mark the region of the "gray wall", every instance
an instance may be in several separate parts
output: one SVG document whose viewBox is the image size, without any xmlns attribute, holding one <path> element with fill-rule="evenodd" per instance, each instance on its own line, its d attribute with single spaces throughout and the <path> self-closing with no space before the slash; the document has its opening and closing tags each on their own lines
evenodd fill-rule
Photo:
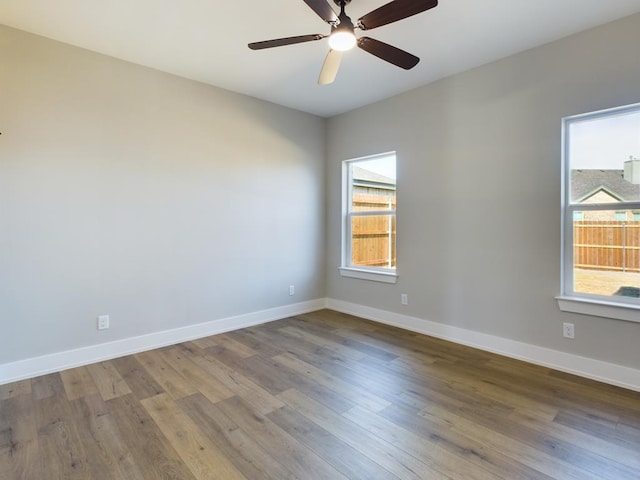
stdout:
<svg viewBox="0 0 640 480">
<path fill-rule="evenodd" d="M 561 117 L 640 101 L 640 15 L 636 15 L 443 80 L 329 120 L 327 128 L 328 170 L 328 212 L 327 297 L 334 298 L 640 369 L 640 324 L 560 312 L 553 296 L 560 293 L 560 131 Z M 340 193 L 341 160 L 394 150 L 398 153 L 398 284 L 391 285 L 339 277 L 341 216 Z M 575 322 L 577 339 L 570 341 L 562 338 L 561 322 Z M 400 306 L 400 292 L 409 294 L 409 306 Z"/>
<path fill-rule="evenodd" d="M 323 297 L 325 293 L 324 268 L 324 159 L 324 119 L 232 93 L 0 26 L 0 364 L 32 357 Z M 111 330 L 96 332 L 96 315 L 110 314 Z M 296 296 L 288 296 L 288 284 L 296 285 Z"/>
<path fill-rule="evenodd" d="M 327 121 L 323 119 L 144 68 L 0 26 L 0 364 L 318 298 L 325 296 L 633 367 L 640 368 L 639 324 L 560 312 L 553 297 L 560 292 L 560 120 L 563 116 L 640 101 L 640 14 L 441 81 Z M 398 151 L 399 218 L 397 286 L 340 277 L 340 161 L 390 150 Z M 111 314 L 112 329 L 97 333 L 94 320 L 98 314 Z M 561 339 L 562 321 L 576 323 L 575 341 Z M 400 306 L 400 292 L 409 294 L 410 306 Z M 296 296 L 288 297 L 288 284 L 296 284 Z"/>
</svg>

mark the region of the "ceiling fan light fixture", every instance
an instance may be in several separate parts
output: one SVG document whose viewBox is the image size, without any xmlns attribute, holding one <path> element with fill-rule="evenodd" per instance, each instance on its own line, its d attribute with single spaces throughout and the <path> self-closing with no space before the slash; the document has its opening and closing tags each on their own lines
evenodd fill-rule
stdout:
<svg viewBox="0 0 640 480">
<path fill-rule="evenodd" d="M 329 40 L 329 45 L 333 50 L 340 51 L 347 51 L 353 48 L 356 44 L 356 38 L 353 32 L 347 30 L 343 30 L 337 29 L 330 35 Z"/>
</svg>

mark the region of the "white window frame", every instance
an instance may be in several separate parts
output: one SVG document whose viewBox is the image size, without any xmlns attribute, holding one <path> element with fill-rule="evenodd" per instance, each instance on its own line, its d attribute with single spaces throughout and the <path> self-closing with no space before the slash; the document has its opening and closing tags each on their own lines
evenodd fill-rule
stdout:
<svg viewBox="0 0 640 480">
<path fill-rule="evenodd" d="M 394 284 L 398 281 L 397 267 L 388 268 L 382 267 L 367 267 L 352 264 L 352 217 L 357 216 L 371 216 L 382 215 L 395 216 L 397 226 L 397 207 L 393 210 L 382 210 L 359 212 L 352 212 L 351 206 L 353 180 L 350 165 L 363 161 L 392 157 L 397 161 L 396 152 L 392 151 L 380 154 L 356 158 L 343 161 L 342 168 L 342 218 L 341 265 L 339 269 L 340 276 Z"/>
<path fill-rule="evenodd" d="M 620 107 L 562 118 L 562 195 L 561 208 L 562 212 L 561 221 L 561 294 L 556 297 L 559 307 L 563 311 L 636 322 L 640 322 L 640 299 L 628 297 L 615 297 L 578 292 L 574 291 L 574 273 L 573 224 L 574 212 L 579 211 L 618 210 L 640 210 L 640 202 L 603 203 L 599 204 L 571 204 L 570 167 L 569 148 L 570 144 L 569 127 L 572 122 L 601 118 L 640 111 L 640 104 L 634 104 Z"/>
</svg>

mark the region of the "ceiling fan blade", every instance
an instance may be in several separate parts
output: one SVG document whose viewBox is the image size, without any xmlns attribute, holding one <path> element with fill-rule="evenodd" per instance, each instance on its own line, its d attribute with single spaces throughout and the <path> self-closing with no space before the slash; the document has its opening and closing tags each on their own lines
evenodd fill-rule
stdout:
<svg viewBox="0 0 640 480">
<path fill-rule="evenodd" d="M 303 0 L 318 16 L 328 23 L 337 22 L 338 20 L 338 16 L 326 0 Z"/>
<path fill-rule="evenodd" d="M 395 65 L 401 68 L 408 70 L 414 67 L 419 62 L 419 58 L 403 50 L 380 41 L 367 37 L 362 37 L 358 39 L 358 47 L 379 58 Z"/>
<path fill-rule="evenodd" d="M 417 14 L 437 6 L 438 0 L 395 0 L 382 6 L 377 9 L 370 12 L 359 19 L 357 23 L 358 27 L 363 30 L 368 30 L 382 26 Z"/>
<path fill-rule="evenodd" d="M 342 52 L 335 50 L 330 50 L 327 55 L 324 62 L 323 66 L 318 79 L 318 84 L 323 85 L 329 84 L 333 83 L 337 74 L 341 61 L 342 56 Z"/>
<path fill-rule="evenodd" d="M 309 34 L 311 35 L 306 35 L 276 39 L 257 42 L 249 43 L 248 47 L 253 50 L 257 50 L 288 45 L 313 41 L 319 40 L 325 37 L 327 35 L 317 34 Z"/>
</svg>

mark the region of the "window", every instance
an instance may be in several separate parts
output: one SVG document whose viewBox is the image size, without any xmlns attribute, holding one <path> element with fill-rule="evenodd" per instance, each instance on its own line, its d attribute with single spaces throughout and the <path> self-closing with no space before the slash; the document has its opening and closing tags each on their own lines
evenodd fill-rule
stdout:
<svg viewBox="0 0 640 480">
<path fill-rule="evenodd" d="M 343 235 L 341 275 L 395 284 L 396 278 L 396 157 L 394 152 L 343 162 Z"/>
<path fill-rule="evenodd" d="M 563 119 L 563 190 L 562 295 L 558 297 L 560 308 L 564 310 L 636 321 L 640 321 L 640 222 L 637 213 L 640 206 L 640 104 L 569 117 Z"/>
</svg>

